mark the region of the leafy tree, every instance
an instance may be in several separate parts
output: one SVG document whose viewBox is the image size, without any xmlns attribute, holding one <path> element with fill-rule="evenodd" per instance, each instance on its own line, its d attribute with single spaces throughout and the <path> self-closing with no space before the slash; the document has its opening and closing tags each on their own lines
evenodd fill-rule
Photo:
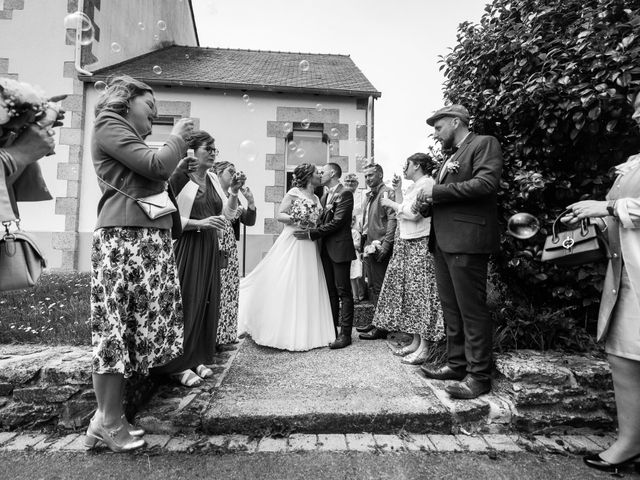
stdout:
<svg viewBox="0 0 640 480">
<path fill-rule="evenodd" d="M 505 162 L 499 197 L 501 216 L 505 222 L 514 213 L 524 211 L 534 214 L 542 224 L 540 234 L 528 241 L 517 240 L 505 233 L 501 239 L 501 252 L 495 263 L 496 276 L 509 287 L 495 312 L 501 329 L 529 328 L 533 315 L 541 322 L 555 322 L 543 347 L 576 346 L 583 335 L 575 325 L 591 326 L 596 318 L 605 265 L 600 264 L 571 268 L 559 268 L 539 262 L 545 235 L 550 232 L 551 222 L 568 204 L 581 199 L 603 199 L 612 182 L 611 168 L 640 150 L 640 136 L 631 116 L 630 99 L 640 85 L 640 0 L 494 0 L 487 8 L 479 24 L 464 23 L 459 26 L 456 47 L 440 61 L 445 77 L 444 91 L 448 102 L 465 104 L 473 114 L 475 132 L 497 136 L 502 146 Z M 502 332 L 502 338 L 517 338 L 521 332 Z M 506 346 L 532 346 L 515 340 Z M 544 332 L 545 325 L 537 325 Z"/>
</svg>

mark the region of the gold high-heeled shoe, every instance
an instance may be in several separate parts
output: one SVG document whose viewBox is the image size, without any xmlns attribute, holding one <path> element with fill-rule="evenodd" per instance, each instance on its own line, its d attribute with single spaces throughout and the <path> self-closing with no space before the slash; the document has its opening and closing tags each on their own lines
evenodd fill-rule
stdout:
<svg viewBox="0 0 640 480">
<path fill-rule="evenodd" d="M 112 451 L 117 453 L 133 451 L 144 446 L 146 442 L 143 439 L 131 436 L 127 431 L 124 424 L 114 429 L 109 430 L 92 419 L 86 433 L 85 444 L 85 448 L 90 449 L 95 448 L 97 444 L 101 441 Z"/>
<path fill-rule="evenodd" d="M 125 427 L 130 435 L 136 437 L 141 437 L 145 435 L 146 434 L 145 430 L 139 427 L 136 428 L 135 426 L 128 422 L 125 415 L 123 414 L 121 418 Z"/>
</svg>

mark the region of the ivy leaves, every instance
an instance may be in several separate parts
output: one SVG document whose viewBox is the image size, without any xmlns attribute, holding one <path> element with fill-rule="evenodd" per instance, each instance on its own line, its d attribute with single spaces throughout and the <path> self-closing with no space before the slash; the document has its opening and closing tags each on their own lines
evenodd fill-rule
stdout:
<svg viewBox="0 0 640 480">
<path fill-rule="evenodd" d="M 604 269 L 601 264 L 561 270 L 539 262 L 541 246 L 555 216 L 569 204 L 584 198 L 603 199 L 611 184 L 610 168 L 640 150 L 640 134 L 630 115 L 630 99 L 640 84 L 640 0 L 494 0 L 487 8 L 479 24 L 463 23 L 458 27 L 457 43 L 450 53 L 439 60 L 445 76 L 445 95 L 449 101 L 466 105 L 474 117 L 474 131 L 496 136 L 502 145 L 505 162 L 499 197 L 501 215 L 505 220 L 518 211 L 526 211 L 537 216 L 543 227 L 539 236 L 529 241 L 521 241 L 505 235 L 501 238 L 502 252 L 496 263 L 497 273 L 508 284 L 514 297 L 533 304 L 535 308 L 555 310 L 569 306 L 576 319 L 594 318 Z"/>
</svg>

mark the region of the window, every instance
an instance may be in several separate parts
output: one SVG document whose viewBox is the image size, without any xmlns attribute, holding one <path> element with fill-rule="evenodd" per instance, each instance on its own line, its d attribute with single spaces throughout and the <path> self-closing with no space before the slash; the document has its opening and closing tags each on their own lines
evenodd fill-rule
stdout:
<svg viewBox="0 0 640 480">
<path fill-rule="evenodd" d="M 308 128 L 302 128 L 301 123 L 294 123 L 294 130 L 286 138 L 286 151 L 285 155 L 286 169 L 286 184 L 287 192 L 292 186 L 293 171 L 297 165 L 304 163 L 310 163 L 315 165 L 321 167 L 327 164 L 329 160 L 329 140 L 327 135 L 323 133 L 323 124 L 319 123 L 310 124 Z"/>
<path fill-rule="evenodd" d="M 180 117 L 166 116 L 160 116 L 155 118 L 153 122 L 152 133 L 144 140 L 150 147 L 158 149 L 167 141 L 175 122 Z"/>
</svg>

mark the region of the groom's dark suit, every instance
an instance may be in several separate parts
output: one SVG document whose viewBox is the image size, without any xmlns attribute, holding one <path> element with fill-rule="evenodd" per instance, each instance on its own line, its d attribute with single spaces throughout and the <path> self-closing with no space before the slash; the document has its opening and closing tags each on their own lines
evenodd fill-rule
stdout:
<svg viewBox="0 0 640 480">
<path fill-rule="evenodd" d="M 437 175 L 432 194 L 432 217 L 429 247 L 434 254 L 437 285 L 442 304 L 447 334 L 448 366 L 458 372 L 466 372 L 476 379 L 486 382 L 490 380 L 492 368 L 492 323 L 486 304 L 486 285 L 489 254 L 498 251 L 499 238 L 496 194 L 502 169 L 502 153 L 497 138 L 469 133 L 457 150 L 443 165 Z"/>
<path fill-rule="evenodd" d="M 331 196 L 327 192 L 321 199 L 322 204 L 325 209 L 321 217 L 321 225 L 315 229 L 310 230 L 309 235 L 310 239 L 320 241 L 321 258 L 328 288 L 333 318 L 335 327 L 340 326 L 341 332 L 350 336 L 353 323 L 354 304 L 350 281 L 350 269 L 351 261 L 357 259 L 351 233 L 351 224 L 354 201 L 352 192 L 345 189 L 343 185 L 339 184 Z M 340 313 L 340 303 L 343 309 Z"/>
</svg>

